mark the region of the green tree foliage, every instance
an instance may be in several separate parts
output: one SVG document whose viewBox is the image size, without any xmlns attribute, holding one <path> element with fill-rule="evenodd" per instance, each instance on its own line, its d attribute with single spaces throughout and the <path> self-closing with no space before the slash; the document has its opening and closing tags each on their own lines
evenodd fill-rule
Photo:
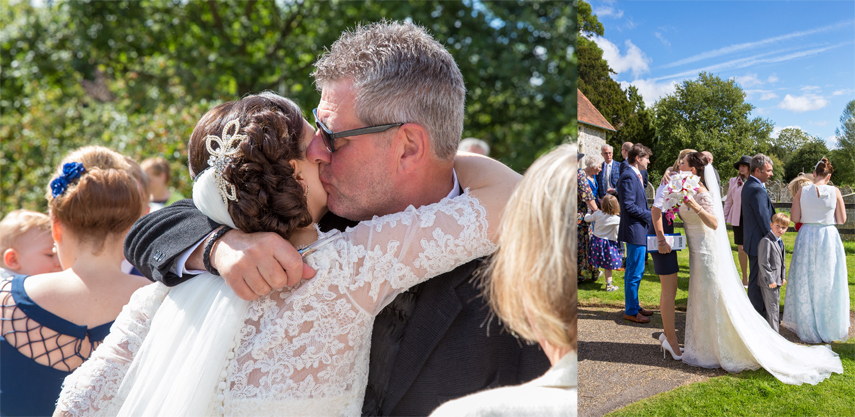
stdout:
<svg viewBox="0 0 855 417">
<path fill-rule="evenodd" d="M 821 158 L 829 156 L 829 151 L 823 140 L 812 140 L 806 143 L 792 154 L 784 166 L 784 181 L 789 182 L 801 173 L 812 173 L 816 164 Z M 834 166 L 834 161 L 831 162 Z"/>
<path fill-rule="evenodd" d="M 843 185 L 855 186 L 855 159 L 853 159 L 852 154 L 843 149 L 830 150 L 827 157 L 834 168 L 834 173 L 832 174 L 831 181 L 838 186 L 845 186 Z"/>
<path fill-rule="evenodd" d="M 715 156 L 714 165 L 719 172 L 730 172 L 735 159 L 744 154 L 752 155 L 767 148 L 773 126 L 770 121 L 758 117 L 751 120 L 749 116 L 754 106 L 745 102 L 745 95 L 741 88 L 732 80 L 724 80 L 712 74 L 701 73 L 697 80 L 688 80 L 679 85 L 674 93 L 659 100 L 655 106 L 655 123 L 657 135 L 653 144 L 652 170 L 662 172 L 675 161 L 680 150 L 688 148 L 709 151 Z"/>
<path fill-rule="evenodd" d="M 840 118 L 841 126 L 835 130 L 838 142 L 838 147 L 843 151 L 850 156 L 852 165 L 855 165 L 855 100 L 848 102 Z M 855 176 L 855 172 L 853 172 L 853 176 Z"/>
<path fill-rule="evenodd" d="M 820 138 L 813 136 L 798 128 L 787 128 L 780 131 L 777 138 L 771 139 L 770 144 L 768 148 L 767 153 L 774 155 L 786 163 L 791 155 L 801 148 L 807 143 L 820 140 Z"/>
<path fill-rule="evenodd" d="M 320 99 L 310 76 L 316 58 L 348 28 L 382 19 L 409 20 L 424 26 L 452 53 L 463 74 L 468 91 L 464 136 L 482 137 L 492 145 L 493 155 L 521 172 L 538 156 L 575 134 L 576 96 L 574 42 L 577 21 L 571 2 L 453 2 L 431 1 L 399 2 L 250 1 L 232 0 L 214 2 L 161 0 L 48 2 L 46 7 L 33 7 L 26 1 L 0 0 L 0 57 L 4 66 L 0 76 L 0 164 L 0 214 L 19 207 L 43 209 L 45 185 L 53 168 L 67 151 L 86 144 L 101 144 L 138 159 L 160 154 L 172 160 L 180 191 L 190 196 L 184 144 L 199 117 L 215 104 L 265 90 L 273 90 L 296 101 L 308 116 Z"/>
</svg>

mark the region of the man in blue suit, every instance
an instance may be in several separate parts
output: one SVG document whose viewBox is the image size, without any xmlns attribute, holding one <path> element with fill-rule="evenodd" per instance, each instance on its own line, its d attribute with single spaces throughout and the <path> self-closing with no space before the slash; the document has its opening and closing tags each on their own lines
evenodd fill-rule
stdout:
<svg viewBox="0 0 855 417">
<path fill-rule="evenodd" d="M 749 259 L 749 276 L 747 293 L 753 307 L 762 317 L 766 318 L 766 310 L 758 277 L 759 271 L 758 257 L 760 240 L 771 231 L 771 218 L 775 212 L 764 184 L 773 176 L 772 160 L 764 154 L 757 154 L 752 159 L 749 166 L 751 174 L 741 192 L 741 203 L 744 249 Z"/>
<path fill-rule="evenodd" d="M 618 240 L 626 243 L 625 296 L 625 310 L 624 319 L 639 323 L 646 323 L 651 320 L 647 317 L 654 312 L 640 308 L 638 296 L 639 285 L 643 274 L 646 255 L 646 235 L 651 222 L 651 214 L 647 201 L 641 171 L 646 170 L 652 151 L 641 144 L 635 144 L 628 153 L 626 160 L 627 164 L 621 173 L 618 184 L 619 201 L 621 212 L 618 236 Z"/>
<path fill-rule="evenodd" d="M 604 159 L 600 172 L 595 177 L 598 185 L 597 196 L 599 201 L 601 201 L 607 193 L 614 192 L 615 193 L 620 174 L 620 164 L 613 159 L 613 148 L 609 145 L 604 145 L 601 149 L 601 154 Z"/>
</svg>

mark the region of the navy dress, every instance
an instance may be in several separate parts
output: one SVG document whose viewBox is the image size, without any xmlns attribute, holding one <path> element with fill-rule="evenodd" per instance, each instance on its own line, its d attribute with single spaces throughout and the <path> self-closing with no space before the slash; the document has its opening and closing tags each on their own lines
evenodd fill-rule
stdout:
<svg viewBox="0 0 855 417">
<path fill-rule="evenodd" d="M 63 381 L 74 369 L 69 369 L 65 361 L 76 357 L 75 362 L 87 359 L 81 355 L 82 347 L 86 344 L 85 352 L 91 352 L 108 335 L 112 322 L 90 329 L 86 326 L 77 325 L 55 315 L 42 308 L 30 299 L 24 288 L 24 282 L 27 276 L 18 275 L 9 280 L 3 281 L 0 285 L 0 299 L 2 303 L 3 334 L 0 338 L 0 416 L 49 416 L 53 414 Z M 14 322 L 26 321 L 24 328 L 30 329 L 30 335 L 37 334 L 52 339 L 56 333 L 71 336 L 76 339 L 67 343 L 74 346 L 72 355 L 55 361 L 50 366 L 42 365 L 20 351 L 28 352 L 26 345 L 50 345 L 46 339 L 27 339 L 27 332 L 13 330 Z M 17 343 L 18 347 L 12 345 L 8 339 Z M 54 350 L 60 349 L 53 342 Z"/>
</svg>

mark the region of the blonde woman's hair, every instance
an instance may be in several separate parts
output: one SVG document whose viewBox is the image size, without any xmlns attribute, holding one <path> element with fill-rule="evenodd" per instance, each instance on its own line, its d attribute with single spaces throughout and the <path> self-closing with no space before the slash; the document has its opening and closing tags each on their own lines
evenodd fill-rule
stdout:
<svg viewBox="0 0 855 417">
<path fill-rule="evenodd" d="M 50 217 L 45 214 L 23 209 L 19 209 L 8 213 L 0 222 L 0 267 L 5 268 L 9 267 L 4 263 L 2 254 L 7 250 L 15 247 L 17 238 L 25 234 L 31 230 L 39 230 L 46 233 L 51 233 Z"/>
<path fill-rule="evenodd" d="M 795 196 L 796 192 L 806 185 L 813 183 L 814 175 L 812 174 L 808 174 L 802 173 L 796 177 L 789 183 L 787 187 L 789 191 L 791 196 Z"/>
<path fill-rule="evenodd" d="M 616 197 L 610 194 L 606 194 L 602 201 L 602 210 L 604 214 L 611 215 L 620 215 L 620 206 L 618 201 Z"/>
<path fill-rule="evenodd" d="M 577 175 L 576 166 L 577 147 L 572 144 L 564 144 L 538 159 L 529 169 L 509 200 L 500 226 L 499 247 L 492 258 L 486 273 L 485 294 L 493 310 L 508 328 L 529 341 L 535 341 L 542 338 L 557 346 L 568 346 L 576 350 L 577 295 L 576 236 L 575 216 Z"/>
<path fill-rule="evenodd" d="M 679 172 L 679 167 L 680 163 L 685 156 L 691 153 L 693 153 L 697 152 L 696 150 L 692 149 L 685 149 L 681 151 L 680 152 L 673 166 L 672 167 L 672 172 Z"/>
</svg>

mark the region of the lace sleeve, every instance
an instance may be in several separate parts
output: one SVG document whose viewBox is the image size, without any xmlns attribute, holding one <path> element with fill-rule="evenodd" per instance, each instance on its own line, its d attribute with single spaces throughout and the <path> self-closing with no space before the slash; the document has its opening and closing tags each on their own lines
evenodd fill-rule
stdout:
<svg viewBox="0 0 855 417">
<path fill-rule="evenodd" d="M 712 196 L 707 192 L 699 193 L 694 196 L 695 200 L 700 205 L 702 209 L 709 213 L 714 213 L 714 202 Z"/>
<path fill-rule="evenodd" d="M 488 238 L 488 227 L 486 211 L 477 198 L 472 197 L 467 191 L 463 195 L 416 209 L 411 206 L 403 212 L 375 218 L 349 229 L 345 232 L 340 253 L 344 254 L 342 264 L 351 270 L 343 275 L 352 277 L 343 291 L 349 293 L 355 302 L 369 313 L 376 314 L 398 294 L 412 286 L 472 260 L 492 253 L 497 246 Z"/>
<path fill-rule="evenodd" d="M 120 405 L 113 400 L 130 366 L 135 354 L 139 349 L 150 328 L 150 321 L 168 292 L 168 288 L 159 283 L 153 283 L 136 291 L 113 324 L 108 335 L 103 342 L 84 363 L 65 379 L 61 393 L 57 403 L 57 411 L 66 416 L 108 416 L 117 415 Z"/>
</svg>

